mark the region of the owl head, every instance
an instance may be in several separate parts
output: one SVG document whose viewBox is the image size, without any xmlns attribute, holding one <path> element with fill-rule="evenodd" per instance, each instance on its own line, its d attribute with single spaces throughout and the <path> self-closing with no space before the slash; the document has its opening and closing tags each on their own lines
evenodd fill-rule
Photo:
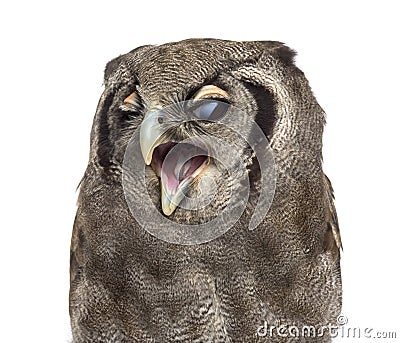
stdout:
<svg viewBox="0 0 400 343">
<path fill-rule="evenodd" d="M 228 206 L 233 216 L 241 207 L 249 215 L 255 214 L 265 182 L 273 182 L 268 189 L 274 191 L 276 182 L 283 184 L 287 178 L 307 177 L 319 170 L 321 155 L 321 139 L 324 115 L 314 98 L 302 73 L 293 64 L 294 52 L 280 42 L 234 42 L 211 39 L 191 39 L 159 46 L 142 46 L 107 63 L 105 74 L 105 89 L 99 103 L 93 127 L 90 164 L 98 176 L 119 183 L 125 166 L 139 170 L 144 176 L 144 184 L 138 181 L 141 176 L 137 173 L 127 173 L 125 191 L 132 196 L 130 201 L 137 202 L 147 194 L 152 203 L 151 210 L 177 223 L 190 224 L 202 224 L 220 216 Z M 261 160 L 259 155 L 268 150 L 272 155 Z M 272 197 L 262 206 L 269 207 Z"/>
</svg>

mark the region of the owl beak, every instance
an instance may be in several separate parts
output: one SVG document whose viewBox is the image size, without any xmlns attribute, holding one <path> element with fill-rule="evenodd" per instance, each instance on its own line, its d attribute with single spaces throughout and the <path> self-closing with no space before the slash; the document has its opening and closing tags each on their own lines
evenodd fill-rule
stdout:
<svg viewBox="0 0 400 343">
<path fill-rule="evenodd" d="M 152 164 L 153 168 L 160 177 L 161 181 L 161 203 L 164 214 L 168 216 L 172 214 L 185 197 L 187 192 L 192 184 L 203 172 L 209 164 L 211 160 L 207 151 L 204 147 L 197 146 L 189 144 L 176 144 L 166 143 L 161 146 L 162 150 L 165 146 L 167 151 L 171 151 L 171 155 L 167 152 L 168 157 L 163 160 L 159 161 L 159 150 L 157 149 L 155 153 L 155 158 Z M 157 164 L 162 164 L 161 171 L 157 166 Z"/>
<path fill-rule="evenodd" d="M 150 165 L 152 160 L 152 156 L 155 148 L 159 145 L 163 134 L 166 131 L 161 128 L 159 121 L 160 119 L 159 109 L 155 108 L 147 112 L 143 121 L 141 125 L 140 132 L 140 145 L 142 154 L 146 165 Z"/>
<path fill-rule="evenodd" d="M 160 113 L 160 109 L 154 109 L 147 112 L 140 128 L 140 141 L 141 151 L 146 165 L 151 165 L 156 174 L 160 178 L 161 188 L 161 204 L 164 215 L 170 216 L 175 210 L 184 198 L 186 193 L 193 182 L 200 175 L 210 162 L 210 155 L 208 146 L 200 141 L 191 143 L 179 143 L 171 142 L 166 139 L 164 134 L 166 129 L 161 127 Z"/>
<path fill-rule="evenodd" d="M 173 213 L 185 196 L 185 194 L 189 187 L 193 179 L 188 179 L 182 184 L 177 187 L 169 187 L 167 182 L 165 185 L 162 181 L 161 184 L 161 204 L 163 212 L 166 216 L 170 216 Z"/>
</svg>

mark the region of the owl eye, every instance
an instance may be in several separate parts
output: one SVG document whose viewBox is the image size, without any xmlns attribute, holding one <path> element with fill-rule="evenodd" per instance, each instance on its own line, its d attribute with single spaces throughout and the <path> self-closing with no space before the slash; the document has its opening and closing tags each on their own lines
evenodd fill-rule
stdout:
<svg viewBox="0 0 400 343">
<path fill-rule="evenodd" d="M 138 94 L 136 88 L 135 91 L 128 96 L 124 99 L 122 104 L 119 106 L 120 110 L 124 111 L 137 113 L 138 112 L 142 109 L 142 106 L 140 97 Z"/>
<path fill-rule="evenodd" d="M 208 121 L 216 121 L 222 118 L 226 113 L 228 111 L 229 105 L 228 103 L 217 100 L 198 100 L 198 104 L 196 103 L 193 107 L 191 112 L 196 119 Z"/>
<path fill-rule="evenodd" d="M 132 93 L 127 97 L 125 98 L 123 102 L 127 104 L 130 104 L 134 106 L 137 106 L 139 102 L 139 97 L 136 91 Z"/>
</svg>

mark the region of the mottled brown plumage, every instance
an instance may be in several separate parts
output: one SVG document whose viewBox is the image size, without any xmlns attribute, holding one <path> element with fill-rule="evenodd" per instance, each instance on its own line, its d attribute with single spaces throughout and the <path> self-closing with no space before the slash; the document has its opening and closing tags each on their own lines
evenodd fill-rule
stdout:
<svg viewBox="0 0 400 343">
<path fill-rule="evenodd" d="M 73 231 L 71 250 L 70 314 L 74 343 L 95 342 L 330 342 L 329 336 L 296 340 L 282 337 L 259 337 L 256 330 L 267 320 L 269 324 L 310 325 L 320 326 L 335 323 L 341 307 L 341 284 L 339 260 L 340 238 L 330 182 L 324 174 L 321 167 L 324 113 L 314 97 L 304 75 L 293 63 L 294 52 L 279 42 L 235 42 L 206 39 L 194 39 L 158 46 L 146 46 L 138 48 L 109 62 L 105 72 L 105 89 L 98 106 L 91 135 L 90 160 L 80 187 L 79 204 Z M 253 232 L 247 229 L 260 192 L 260 168 L 245 139 L 215 123 L 203 123 L 170 131 L 171 138 L 178 141 L 202 132 L 220 137 L 237 148 L 249 173 L 251 188 L 247 207 L 237 223 L 223 235 L 209 242 L 193 245 L 181 245 L 165 242 L 151 235 L 139 225 L 128 209 L 122 185 L 122 166 L 127 143 L 149 109 L 155 106 L 163 107 L 190 99 L 203 85 L 215 85 L 229 94 L 229 102 L 255 120 L 269 140 L 275 161 L 276 189 L 271 207 L 259 226 Z M 220 214 L 235 180 L 211 163 L 205 174 L 214 178 L 218 192 L 214 201 L 203 209 L 192 211 L 178 207 L 168 218 L 179 223 L 203 223 Z M 146 169 L 148 192 L 161 213 L 159 180 L 149 165 Z M 128 192 L 140 192 L 132 179 Z M 124 101 L 131 93 L 138 93 L 134 100 Z M 193 185 L 190 191 L 195 193 L 197 185 Z M 252 135 L 250 131 L 242 134 L 246 137 Z M 133 162 L 143 164 L 143 159 Z"/>
</svg>

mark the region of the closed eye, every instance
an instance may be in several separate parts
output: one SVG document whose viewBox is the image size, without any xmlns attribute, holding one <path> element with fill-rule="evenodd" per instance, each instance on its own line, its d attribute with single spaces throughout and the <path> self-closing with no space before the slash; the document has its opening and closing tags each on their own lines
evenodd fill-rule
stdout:
<svg viewBox="0 0 400 343">
<path fill-rule="evenodd" d="M 194 118 L 199 120 L 210 121 L 217 121 L 221 119 L 227 112 L 229 107 L 229 104 L 220 100 L 210 99 L 202 99 L 194 102 L 194 103 L 191 109 L 191 113 Z"/>
<path fill-rule="evenodd" d="M 132 112 L 136 113 L 141 112 L 142 108 L 143 108 L 141 100 L 136 90 L 124 99 L 122 104 L 119 106 L 120 110 L 125 111 Z"/>
<path fill-rule="evenodd" d="M 190 116 L 194 119 L 205 121 L 217 121 L 223 117 L 227 113 L 229 106 L 229 95 L 226 91 L 219 87 L 213 84 L 207 84 L 198 89 L 194 95 L 189 107 L 190 112 Z"/>
</svg>

